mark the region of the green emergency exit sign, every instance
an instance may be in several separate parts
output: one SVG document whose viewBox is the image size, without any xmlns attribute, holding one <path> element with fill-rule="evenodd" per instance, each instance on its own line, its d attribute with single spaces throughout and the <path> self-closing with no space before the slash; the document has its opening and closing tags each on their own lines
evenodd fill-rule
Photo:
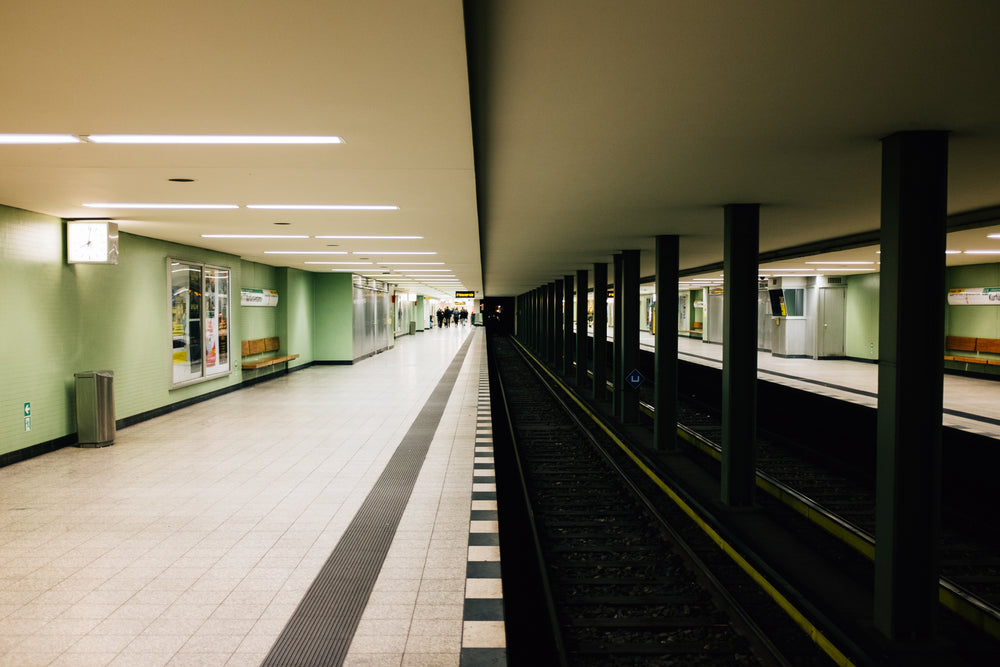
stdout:
<svg viewBox="0 0 1000 667">
<path fill-rule="evenodd" d="M 31 431 L 31 409 L 30 402 L 24 402 L 24 431 Z"/>
</svg>

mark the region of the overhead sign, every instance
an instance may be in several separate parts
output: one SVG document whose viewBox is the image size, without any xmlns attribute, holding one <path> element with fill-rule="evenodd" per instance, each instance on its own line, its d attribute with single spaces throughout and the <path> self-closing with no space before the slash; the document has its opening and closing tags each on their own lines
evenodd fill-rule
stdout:
<svg viewBox="0 0 1000 667">
<path fill-rule="evenodd" d="M 455 291 L 455 298 L 475 298 L 475 291 Z"/>
<path fill-rule="evenodd" d="M 992 288 L 978 288 L 950 289 L 948 295 L 948 301 L 949 305 L 1000 305 L 1000 287 Z"/>
<path fill-rule="evenodd" d="M 241 306 L 277 306 L 278 300 L 278 294 L 277 290 L 269 289 L 263 289 L 241 288 Z"/>
</svg>

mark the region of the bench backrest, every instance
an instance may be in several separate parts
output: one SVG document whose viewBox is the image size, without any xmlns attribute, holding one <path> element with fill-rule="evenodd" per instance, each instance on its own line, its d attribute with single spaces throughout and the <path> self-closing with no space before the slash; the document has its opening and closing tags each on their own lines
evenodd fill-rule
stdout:
<svg viewBox="0 0 1000 667">
<path fill-rule="evenodd" d="M 241 356 L 247 356 L 280 350 L 280 337 L 269 337 L 265 338 L 241 341 Z"/>
</svg>

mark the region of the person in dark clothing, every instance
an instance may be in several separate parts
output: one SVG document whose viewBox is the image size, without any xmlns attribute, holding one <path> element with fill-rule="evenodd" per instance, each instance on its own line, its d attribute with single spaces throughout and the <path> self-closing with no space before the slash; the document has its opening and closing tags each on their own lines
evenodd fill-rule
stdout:
<svg viewBox="0 0 1000 667">
<path fill-rule="evenodd" d="M 466 308 L 462 307 L 460 311 L 460 316 L 461 324 L 464 326 L 468 324 L 468 320 L 469 314 Z"/>
<path fill-rule="evenodd" d="M 448 327 L 452 317 L 452 311 L 450 307 L 446 307 L 444 311 L 444 327 Z"/>
<path fill-rule="evenodd" d="M 436 313 L 438 327 L 441 328 L 443 323 L 444 315 L 444 310 L 441 308 L 439 308 Z"/>
<path fill-rule="evenodd" d="M 452 311 L 454 325 L 458 326 L 459 322 L 460 313 L 458 309 L 456 307 L 456 309 Z"/>
</svg>

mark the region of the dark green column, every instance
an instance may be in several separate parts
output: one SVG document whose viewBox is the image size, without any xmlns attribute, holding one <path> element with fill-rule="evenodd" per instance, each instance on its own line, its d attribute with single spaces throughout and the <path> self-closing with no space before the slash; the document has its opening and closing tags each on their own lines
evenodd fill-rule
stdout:
<svg viewBox="0 0 1000 667">
<path fill-rule="evenodd" d="M 723 443 L 721 477 L 721 501 L 732 507 L 750 507 L 754 501 L 755 478 L 758 268 L 759 204 L 729 204 L 724 207 L 724 295 L 722 408 L 723 412 Z"/>
<path fill-rule="evenodd" d="M 564 324 L 563 341 L 563 348 L 564 352 L 562 368 L 563 375 L 568 377 L 572 370 L 574 344 L 573 327 L 573 298 L 574 288 L 572 275 L 565 275 L 563 279 L 564 293 L 564 300 L 562 306 L 563 320 Z"/>
<path fill-rule="evenodd" d="M 581 389 L 587 381 L 587 360 L 586 356 L 587 344 L 587 312 L 588 272 L 584 270 L 577 270 L 576 311 L 576 343 L 575 347 L 576 373 L 576 383 Z"/>
<path fill-rule="evenodd" d="M 552 320 L 552 357 L 551 361 L 556 369 L 561 368 L 563 361 L 563 335 L 564 331 L 563 320 L 563 284 L 561 280 L 557 280 L 553 283 Z"/>
<path fill-rule="evenodd" d="M 639 270 L 640 250 L 625 250 L 622 254 L 622 274 L 621 289 L 616 285 L 616 306 L 620 300 L 621 328 L 621 371 L 613 380 L 621 403 L 620 410 L 623 423 L 634 424 L 639 422 L 639 392 L 626 381 L 626 377 L 639 367 L 639 307 L 640 303 L 639 288 Z M 621 385 L 621 392 L 617 390 Z"/>
<path fill-rule="evenodd" d="M 606 384 L 608 371 L 606 349 L 607 339 L 606 335 L 607 327 L 607 296 L 608 292 L 607 263 L 594 263 L 594 292 L 593 343 L 593 379 L 592 394 L 594 399 L 600 401 L 607 400 Z"/>
<path fill-rule="evenodd" d="M 537 355 L 542 355 L 542 328 L 544 324 L 542 316 L 542 287 L 536 287 L 534 293 L 534 304 L 531 309 L 534 314 L 532 318 L 534 322 L 534 332 L 531 338 L 531 347 Z"/>
<path fill-rule="evenodd" d="M 545 348 L 544 359 L 550 363 L 554 360 L 554 344 L 553 342 L 555 325 L 554 320 L 555 284 L 550 282 L 545 287 L 545 320 L 544 343 Z"/>
<path fill-rule="evenodd" d="M 940 522 L 940 474 L 942 427 L 944 321 L 947 182 L 947 132 L 938 131 L 896 133 L 882 140 L 881 268 L 880 272 L 875 597 L 875 627 L 891 639 L 927 638 L 931 636 L 937 610 L 939 557 L 937 544 Z"/>
<path fill-rule="evenodd" d="M 679 254 L 679 236 L 656 236 L 655 278 L 656 282 L 655 321 L 654 392 L 654 448 L 663 451 L 673 451 L 677 449 L 676 427 L 677 409 L 678 338 L 677 333 Z"/>
<path fill-rule="evenodd" d="M 611 381 L 613 385 L 612 404 L 612 413 L 621 420 L 622 414 L 622 403 L 621 394 L 623 386 L 622 378 L 623 366 L 622 352 L 623 348 L 622 337 L 622 306 L 623 258 L 622 253 L 613 255 L 613 273 L 614 289 L 613 312 L 613 336 Z"/>
</svg>

